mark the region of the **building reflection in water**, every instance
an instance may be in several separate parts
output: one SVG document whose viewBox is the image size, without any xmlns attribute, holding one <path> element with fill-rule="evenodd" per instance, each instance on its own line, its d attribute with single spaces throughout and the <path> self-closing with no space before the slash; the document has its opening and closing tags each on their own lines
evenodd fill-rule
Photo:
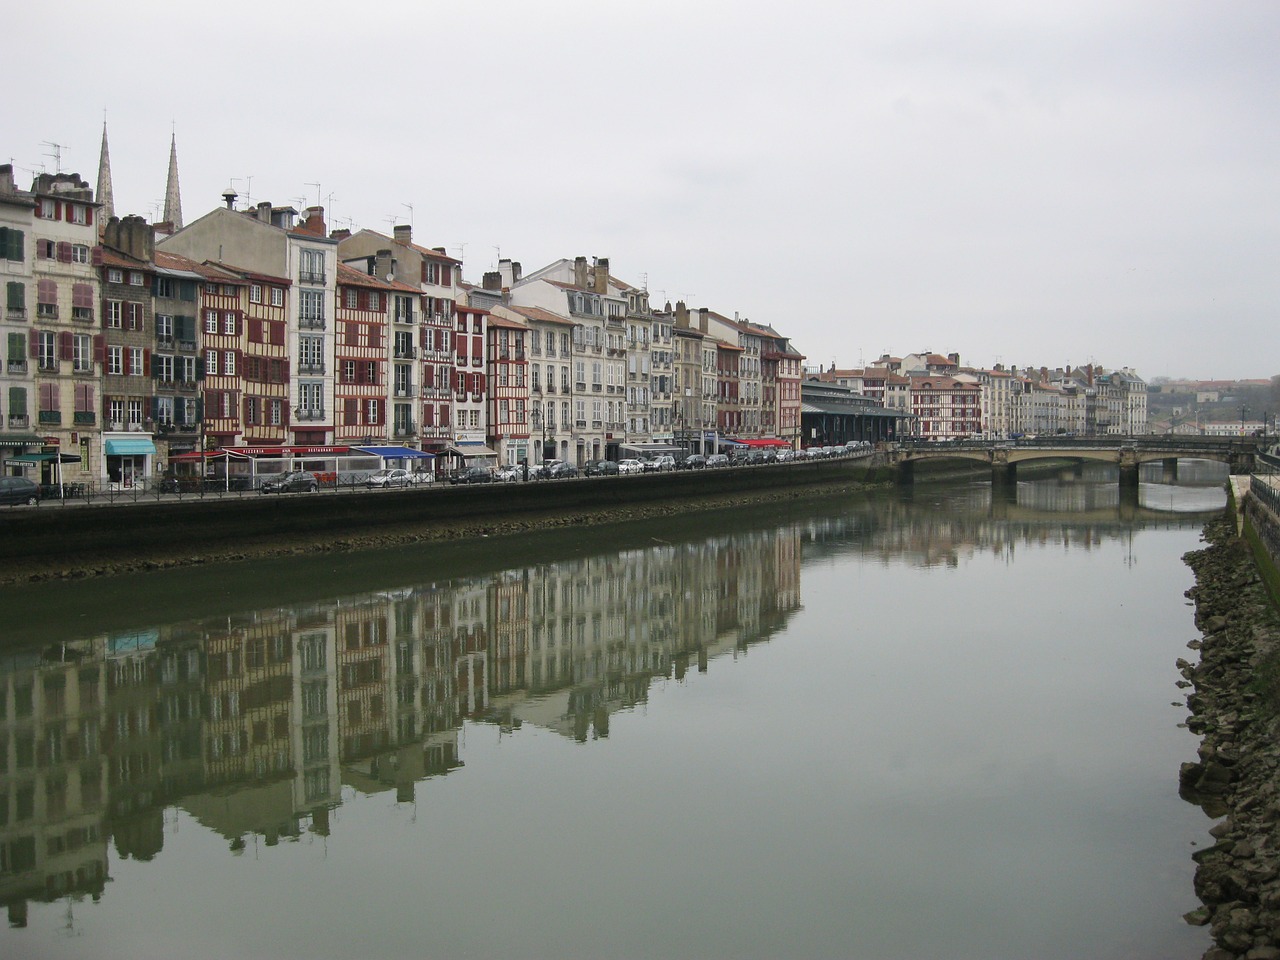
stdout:
<svg viewBox="0 0 1280 960">
<path fill-rule="evenodd" d="M 165 810 L 177 806 L 223 837 L 234 854 L 260 838 L 267 846 L 308 833 L 326 835 L 343 789 L 413 801 L 418 783 L 461 768 L 460 732 L 465 721 L 492 723 L 513 731 L 528 723 L 582 742 L 608 736 L 610 715 L 644 702 L 653 681 L 707 670 L 712 659 L 739 653 L 779 632 L 801 605 L 800 561 L 850 549 L 891 562 L 954 565 L 974 550 L 1011 551 L 1016 542 L 1060 541 L 1085 547 L 1132 532 L 1113 504 L 1090 520 L 992 499 L 989 489 L 961 488 L 940 505 L 929 492 L 862 503 L 841 513 L 772 527 L 501 571 L 497 573 L 111 635 L 81 638 L 6 654 L 0 662 L 0 898 L 13 925 L 25 924 L 26 902 L 101 895 L 108 875 L 109 843 L 119 858 L 151 859 L 163 851 Z"/>
</svg>

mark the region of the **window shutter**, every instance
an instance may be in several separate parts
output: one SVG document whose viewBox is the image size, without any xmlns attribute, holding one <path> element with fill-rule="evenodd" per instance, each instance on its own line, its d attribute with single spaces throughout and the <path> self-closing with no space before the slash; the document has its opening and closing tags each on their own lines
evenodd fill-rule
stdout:
<svg viewBox="0 0 1280 960">
<path fill-rule="evenodd" d="M 29 341 L 29 356 L 34 359 L 39 357 L 39 335 L 33 331 Z"/>
<path fill-rule="evenodd" d="M 57 304 L 57 285 L 55 280 L 46 278 L 38 280 L 38 302 L 46 304 Z"/>
<path fill-rule="evenodd" d="M 72 262 L 72 243 L 64 241 L 58 241 L 56 247 L 56 258 L 59 262 L 66 263 Z"/>
<path fill-rule="evenodd" d="M 22 310 L 25 306 L 25 287 L 23 283 L 14 281 L 10 281 L 7 285 L 7 306 L 9 310 Z"/>
<path fill-rule="evenodd" d="M 350 425 L 354 425 L 358 423 L 359 400 L 354 398 L 345 398 L 343 402 L 344 406 L 344 412 L 343 419 L 345 424 Z"/>
<path fill-rule="evenodd" d="M 9 415 L 15 417 L 25 417 L 27 413 L 27 392 L 25 387 L 10 387 L 8 394 L 8 403 Z"/>
<path fill-rule="evenodd" d="M 100 364 L 105 364 L 106 354 L 106 339 L 104 335 L 95 335 L 93 338 L 94 362 Z"/>
<path fill-rule="evenodd" d="M 206 379 L 205 361 L 203 355 L 195 357 L 195 363 L 196 381 L 202 381 Z"/>
<path fill-rule="evenodd" d="M 86 219 L 85 221 L 86 225 L 92 225 L 94 218 L 94 208 L 90 206 L 86 208 L 85 215 Z"/>
<path fill-rule="evenodd" d="M 91 261 L 93 266 L 102 266 L 104 262 L 104 252 L 101 246 L 95 245 L 91 250 Z"/>
<path fill-rule="evenodd" d="M 143 349 L 143 376 L 151 376 L 151 349 Z"/>
<path fill-rule="evenodd" d="M 73 358 L 74 352 L 73 334 L 68 331 L 59 332 L 59 353 L 60 359 L 69 360 Z"/>
</svg>

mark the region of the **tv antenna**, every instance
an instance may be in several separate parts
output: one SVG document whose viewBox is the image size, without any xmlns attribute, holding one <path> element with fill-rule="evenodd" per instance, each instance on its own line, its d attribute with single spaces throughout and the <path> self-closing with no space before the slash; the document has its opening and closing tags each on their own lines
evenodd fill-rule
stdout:
<svg viewBox="0 0 1280 960">
<path fill-rule="evenodd" d="M 317 182 L 308 182 L 304 184 L 306 185 L 315 187 L 317 192 L 316 197 L 316 205 L 319 206 L 321 201 L 321 197 L 320 192 L 321 184 Z"/>
<path fill-rule="evenodd" d="M 457 249 L 460 253 L 459 259 L 465 259 L 465 249 L 468 244 L 467 242 L 458 242 L 453 245 L 452 249 Z"/>
<path fill-rule="evenodd" d="M 55 163 L 55 174 L 60 174 L 61 152 L 63 145 L 50 141 L 44 141 L 42 144 L 53 148 L 53 152 L 45 155 L 53 158 Z"/>
<path fill-rule="evenodd" d="M 414 213 L 414 207 L 412 203 L 402 203 L 401 205 L 407 209 L 409 213 L 409 223 L 411 227 L 413 225 Z"/>
</svg>

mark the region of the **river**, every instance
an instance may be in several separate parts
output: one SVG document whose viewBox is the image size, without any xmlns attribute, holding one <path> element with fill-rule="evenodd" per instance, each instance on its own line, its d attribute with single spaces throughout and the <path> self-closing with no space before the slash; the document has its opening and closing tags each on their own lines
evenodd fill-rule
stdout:
<svg viewBox="0 0 1280 960">
<path fill-rule="evenodd" d="M 1178 764 L 1196 755 L 1175 663 L 1196 636 L 1182 554 L 1196 547 L 1205 518 L 1224 507 L 1223 476 L 1210 465 L 1183 463 L 1179 484 L 1144 482 L 1134 500 L 1102 469 L 1021 482 L 1012 491 L 966 482 L 516 538 L 184 570 L 1 590 L 0 901 L 9 912 L 0 947 L 4 958 L 298 957 L 585 958 L 1198 958 L 1210 939 L 1180 917 L 1194 907 L 1192 851 L 1211 842 L 1204 813 L 1178 798 Z"/>
</svg>

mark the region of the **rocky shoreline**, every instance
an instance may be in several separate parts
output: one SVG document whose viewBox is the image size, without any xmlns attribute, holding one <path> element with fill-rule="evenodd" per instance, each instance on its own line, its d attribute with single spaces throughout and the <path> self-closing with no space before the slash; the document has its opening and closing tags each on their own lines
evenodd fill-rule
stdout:
<svg viewBox="0 0 1280 960">
<path fill-rule="evenodd" d="M 1189 923 L 1209 926 L 1215 944 L 1204 955 L 1205 960 L 1280 960 L 1280 763 L 1280 618 L 1272 605 L 1246 541 L 1237 535 L 1234 516 L 1230 513 L 1205 528 L 1205 547 L 1185 556 L 1197 582 L 1186 594 L 1195 603 L 1195 622 L 1203 637 L 1187 645 L 1199 653 L 1199 664 L 1178 659 L 1191 714 L 1186 726 L 1202 738 L 1198 762 L 1182 764 L 1179 793 L 1220 821 L 1209 831 L 1216 843 L 1195 853 L 1195 892 L 1203 905 L 1185 916 Z"/>
</svg>

